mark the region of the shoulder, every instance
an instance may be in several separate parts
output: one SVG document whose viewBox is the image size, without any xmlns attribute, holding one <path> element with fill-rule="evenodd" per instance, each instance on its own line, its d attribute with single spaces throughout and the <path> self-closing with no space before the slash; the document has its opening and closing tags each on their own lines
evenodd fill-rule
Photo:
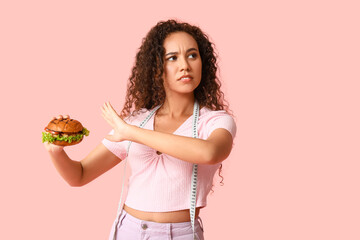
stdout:
<svg viewBox="0 0 360 240">
<path fill-rule="evenodd" d="M 204 107 L 200 110 L 199 123 L 200 130 L 204 130 L 207 137 L 216 129 L 221 128 L 228 130 L 231 134 L 233 138 L 235 137 L 236 133 L 236 123 L 233 116 L 226 111 L 224 110 L 212 110 L 206 107 Z"/>
<path fill-rule="evenodd" d="M 216 119 L 219 120 L 225 120 L 225 119 L 234 121 L 235 124 L 235 122 L 233 116 L 226 111 L 224 110 L 212 110 L 206 107 L 202 107 L 204 108 L 201 108 L 200 113 L 199 120 L 204 121 L 208 121 Z"/>
<path fill-rule="evenodd" d="M 211 110 L 210 108 L 206 107 L 202 107 L 200 110 L 200 115 L 204 116 L 217 115 L 226 115 L 231 117 L 231 113 L 230 115 L 226 110 Z"/>
</svg>

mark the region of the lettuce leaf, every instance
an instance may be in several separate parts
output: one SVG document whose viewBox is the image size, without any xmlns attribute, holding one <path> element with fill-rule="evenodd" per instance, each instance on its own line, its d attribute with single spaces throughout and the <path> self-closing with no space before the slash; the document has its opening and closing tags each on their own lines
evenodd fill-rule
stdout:
<svg viewBox="0 0 360 240">
<path fill-rule="evenodd" d="M 82 131 L 82 134 L 86 136 L 89 136 L 89 133 L 90 131 L 84 127 Z"/>
<path fill-rule="evenodd" d="M 82 133 L 76 135 L 66 136 L 68 137 L 60 136 L 55 136 L 57 137 L 52 136 L 52 134 L 48 132 L 42 132 L 42 141 L 43 143 L 46 142 L 52 143 L 57 140 L 60 141 L 65 141 L 69 143 L 76 141 L 78 141 L 84 137 L 82 136 L 89 136 L 89 130 L 88 130 L 85 128 L 83 128 Z"/>
</svg>

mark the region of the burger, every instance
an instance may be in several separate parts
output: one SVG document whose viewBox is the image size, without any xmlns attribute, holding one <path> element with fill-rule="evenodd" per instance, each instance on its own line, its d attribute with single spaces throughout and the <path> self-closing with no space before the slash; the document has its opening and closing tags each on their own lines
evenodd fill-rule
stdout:
<svg viewBox="0 0 360 240">
<path fill-rule="evenodd" d="M 51 120 L 45 129 L 44 128 L 45 132 L 42 132 L 42 142 L 48 142 L 56 145 L 63 146 L 68 146 L 77 144 L 81 142 L 84 136 L 88 136 L 89 132 L 80 122 L 74 119 L 67 118 L 65 119 L 55 119 Z"/>
</svg>

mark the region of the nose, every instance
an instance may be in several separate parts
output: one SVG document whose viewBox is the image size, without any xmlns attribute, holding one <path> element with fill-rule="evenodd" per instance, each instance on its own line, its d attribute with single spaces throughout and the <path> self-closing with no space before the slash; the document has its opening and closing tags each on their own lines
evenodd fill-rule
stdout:
<svg viewBox="0 0 360 240">
<path fill-rule="evenodd" d="M 186 58 L 181 58 L 180 63 L 180 71 L 190 71 L 190 66 Z"/>
</svg>

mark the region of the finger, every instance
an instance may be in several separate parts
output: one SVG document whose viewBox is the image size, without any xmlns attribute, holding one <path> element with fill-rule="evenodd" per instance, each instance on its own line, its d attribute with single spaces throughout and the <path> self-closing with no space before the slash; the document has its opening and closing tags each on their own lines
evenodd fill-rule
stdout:
<svg viewBox="0 0 360 240">
<path fill-rule="evenodd" d="M 111 109 L 109 103 L 107 102 L 104 103 L 104 108 L 105 110 L 110 112 Z"/>
<path fill-rule="evenodd" d="M 63 116 L 61 115 L 59 115 L 55 118 L 60 120 L 63 119 Z"/>
<path fill-rule="evenodd" d="M 65 115 L 64 118 L 65 119 L 69 119 L 71 117 L 69 115 Z"/>
<path fill-rule="evenodd" d="M 108 116 L 106 111 L 102 109 L 102 110 L 101 114 L 103 118 L 108 119 Z"/>
<path fill-rule="evenodd" d="M 103 108 L 107 111 L 111 110 L 110 109 L 109 105 L 108 105 L 106 101 L 103 106 Z"/>
<path fill-rule="evenodd" d="M 115 127 L 112 121 L 104 114 L 102 114 L 102 116 L 107 123 L 112 127 L 114 128 Z"/>
<path fill-rule="evenodd" d="M 113 121 L 105 115 L 102 115 L 104 119 L 107 123 L 113 127 L 114 127 Z"/>
<path fill-rule="evenodd" d="M 111 123 L 113 127 L 115 126 L 114 122 L 119 118 L 120 118 L 118 114 L 116 112 L 112 107 L 110 103 L 109 102 L 105 102 L 102 108 L 102 111 L 103 113 L 110 122 L 111 120 Z"/>
<path fill-rule="evenodd" d="M 110 115 L 108 111 L 103 107 L 101 108 L 102 114 L 102 116 L 105 118 L 110 120 Z"/>
<path fill-rule="evenodd" d="M 104 106 L 101 107 L 102 114 L 105 114 L 103 115 L 108 116 L 109 114 L 109 113 L 106 107 Z"/>
<path fill-rule="evenodd" d="M 62 150 L 63 148 L 64 150 L 64 146 L 59 146 L 48 142 L 44 142 L 44 145 L 47 151 L 52 152 L 57 152 Z"/>
<path fill-rule="evenodd" d="M 48 148 L 49 144 L 48 142 L 45 142 L 43 143 L 46 148 Z"/>
<path fill-rule="evenodd" d="M 102 109 L 103 112 L 106 113 L 110 110 L 108 110 L 108 105 L 107 107 L 106 103 L 104 103 L 101 109 Z"/>
<path fill-rule="evenodd" d="M 103 110 L 105 115 L 106 114 L 109 118 L 113 118 L 116 114 L 107 103 L 104 103 Z"/>
<path fill-rule="evenodd" d="M 110 102 L 108 102 L 106 103 L 110 111 L 114 114 L 118 115 L 114 108 L 112 106 Z"/>
<path fill-rule="evenodd" d="M 113 135 L 108 135 L 104 138 L 110 141 L 115 141 L 115 139 Z"/>
</svg>

